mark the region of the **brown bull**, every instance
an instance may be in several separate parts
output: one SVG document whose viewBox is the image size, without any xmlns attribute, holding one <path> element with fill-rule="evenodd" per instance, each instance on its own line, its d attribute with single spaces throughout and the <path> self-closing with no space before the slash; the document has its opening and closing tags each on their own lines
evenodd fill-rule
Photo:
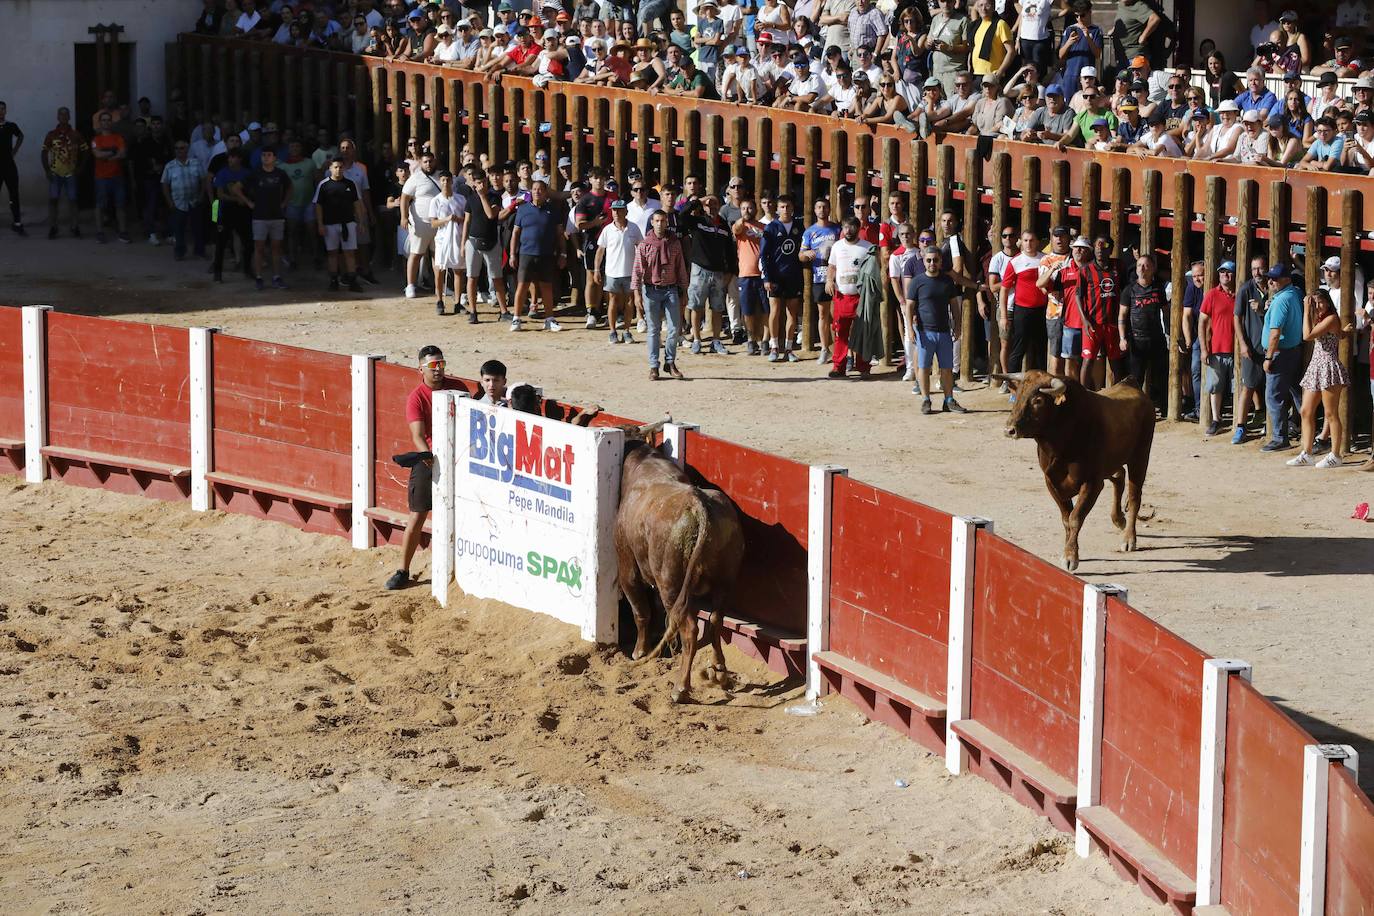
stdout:
<svg viewBox="0 0 1374 916">
<path fill-rule="evenodd" d="M 638 632 L 633 657 L 646 660 L 658 656 L 675 633 L 682 643 L 681 684 L 673 699 L 682 703 L 690 697 L 691 668 L 697 648 L 697 615 L 700 610 L 709 611 L 709 627 L 715 664 L 708 676 L 728 686 L 729 678 L 721 646 L 721 624 L 725 605 L 736 581 L 744 549 L 741 526 L 735 508 L 723 493 L 694 486 L 682 468 L 656 448 L 644 442 L 628 440 L 622 469 L 621 492 L 615 530 L 619 585 L 630 603 Z M 656 590 L 667 617 L 664 635 L 655 648 L 646 655 L 647 632 L 654 604 L 652 590 Z"/>
<path fill-rule="evenodd" d="M 1078 538 L 1081 527 L 1108 479 L 1115 487 L 1111 522 L 1124 532 L 1123 551 L 1136 550 L 1136 527 L 1153 438 L 1155 415 L 1151 400 L 1132 379 L 1126 379 L 1101 392 L 1092 392 L 1076 381 L 1034 370 L 1005 376 L 992 376 L 1015 385 L 1016 401 L 1005 430 L 1007 437 L 1036 439 L 1039 461 L 1048 488 L 1060 509 L 1065 532 L 1064 564 L 1071 572 L 1079 565 Z M 1126 512 L 1121 505 L 1123 488 L 1127 491 Z"/>
</svg>

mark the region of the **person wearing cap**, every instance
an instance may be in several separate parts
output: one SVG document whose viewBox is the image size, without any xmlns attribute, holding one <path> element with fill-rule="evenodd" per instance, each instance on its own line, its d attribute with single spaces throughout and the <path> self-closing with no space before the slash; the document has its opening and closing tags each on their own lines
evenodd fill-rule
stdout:
<svg viewBox="0 0 1374 916">
<path fill-rule="evenodd" d="M 1011 117 L 1013 109 L 1011 100 L 1002 95 L 1000 79 L 996 74 L 988 74 L 983 78 L 980 88 L 980 97 L 974 106 L 967 133 L 983 137 L 996 137 L 1000 135 L 1004 119 Z"/>
<path fill-rule="evenodd" d="M 1271 140 L 1270 136 L 1264 129 L 1260 112 L 1252 109 L 1241 116 L 1242 133 L 1238 139 L 1235 149 L 1228 161 L 1244 164 L 1260 164 L 1268 156 Z"/>
<path fill-rule="evenodd" d="M 1211 421 L 1206 430 L 1206 436 L 1215 436 L 1221 429 L 1222 408 L 1228 394 L 1232 390 L 1234 377 L 1235 319 L 1236 304 L 1235 289 L 1236 264 L 1227 259 L 1219 265 L 1216 285 L 1204 294 L 1199 310 L 1198 335 L 1201 352 L 1205 354 L 1208 370 L 1207 389 L 1211 402 Z M 1243 433 L 1241 410 L 1235 412 L 1236 429 Z"/>
<path fill-rule="evenodd" d="M 1071 22 L 1063 31 L 1058 51 L 1060 70 L 1059 79 L 1067 85 L 1077 86 L 1079 74 L 1084 67 L 1100 68 L 1104 43 L 1104 34 L 1101 27 L 1092 23 L 1092 0 L 1074 0 L 1071 4 Z"/>
<path fill-rule="evenodd" d="M 665 95 L 711 100 L 719 100 L 719 95 L 714 85 L 703 72 L 697 68 L 691 56 L 683 55 L 681 69 L 675 74 L 671 76 L 667 84 L 660 92 Z"/>
<path fill-rule="evenodd" d="M 1168 86 L 1172 78 L 1166 70 L 1153 70 L 1148 59 L 1143 54 L 1136 56 L 1130 60 L 1129 69 L 1133 81 L 1140 81 L 1145 83 L 1150 101 L 1161 102 L 1166 98 Z"/>
<path fill-rule="evenodd" d="M 1068 105 L 1076 114 L 1080 114 L 1087 109 L 1087 95 L 1091 93 L 1105 93 L 1107 89 L 1099 84 L 1098 71 L 1093 67 L 1089 66 L 1081 69 L 1079 76 L 1079 83 L 1072 95 L 1068 100 Z"/>
<path fill-rule="evenodd" d="M 1266 274 L 1270 296 L 1265 315 L 1263 365 L 1265 376 L 1265 398 L 1270 440 L 1261 449 L 1264 453 L 1289 449 L 1291 414 L 1300 401 L 1298 386 L 1302 352 L 1304 306 L 1300 295 L 1292 283 L 1292 266 L 1276 263 Z"/>
<path fill-rule="evenodd" d="M 1040 128 L 1037 132 L 1037 142 L 1049 144 L 1058 144 L 1067 137 L 1072 142 L 1075 132 L 1075 112 L 1067 106 L 1064 91 L 1058 84 L 1050 84 L 1045 91 L 1045 109 Z"/>
<path fill-rule="evenodd" d="M 1290 8 L 1279 15 L 1279 28 L 1270 35 L 1269 41 L 1278 46 L 1279 54 L 1275 62 L 1277 71 L 1281 73 L 1289 69 L 1305 70 L 1310 66 L 1312 57 L 1310 43 L 1300 27 L 1299 16 Z"/>
<path fill-rule="evenodd" d="M 1328 71 L 1318 78 L 1316 92 L 1308 105 L 1308 112 L 1313 119 L 1320 117 L 1328 113 L 1333 113 L 1349 103 L 1339 95 L 1338 81 L 1334 72 Z"/>
<path fill-rule="evenodd" d="M 1112 36 L 1119 44 L 1120 58 L 1128 61 L 1145 54 L 1158 61 L 1162 56 L 1163 46 L 1162 42 L 1164 37 L 1162 30 L 1167 22 L 1157 10 L 1158 5 L 1142 0 L 1121 0 L 1116 12 L 1117 23 Z"/>
<path fill-rule="evenodd" d="M 1137 139 L 1134 149 L 1140 156 L 1182 157 L 1184 153 L 1177 140 L 1168 130 L 1166 117 L 1164 111 L 1156 110 L 1147 120 L 1147 130 Z"/>
<path fill-rule="evenodd" d="M 1057 227 L 1051 232 L 1056 253 L 1043 257 L 1037 283 L 1050 297 L 1050 310 L 1060 308 L 1059 317 L 1049 319 L 1050 372 L 1076 378 L 1086 386 L 1090 385 L 1091 364 L 1084 372 L 1080 357 L 1083 349 L 1084 321 L 1081 312 L 1079 294 L 1083 293 L 1087 302 L 1094 272 L 1092 243 L 1083 235 L 1068 243 L 1069 231 L 1064 227 Z M 1057 255 L 1060 247 L 1068 247 L 1068 256 Z"/>
<path fill-rule="evenodd" d="M 1266 87 L 1264 70 L 1253 66 L 1246 73 L 1246 89 L 1236 95 L 1234 100 L 1241 111 L 1259 110 L 1267 120 L 1271 115 L 1282 111 L 1280 100 Z"/>
<path fill-rule="evenodd" d="M 427 62 L 440 65 L 451 65 L 456 63 L 461 55 L 461 49 L 454 40 L 454 30 L 446 24 L 441 24 L 435 30 L 437 41 L 434 50 Z"/>
<path fill-rule="evenodd" d="M 1344 150 L 1344 137 L 1337 135 L 1334 121 L 1328 117 L 1324 117 L 1315 124 L 1315 138 L 1309 146 L 1305 154 L 1295 167 L 1300 170 L 1321 171 L 1328 172 L 1336 170 L 1341 164 Z"/>
<path fill-rule="evenodd" d="M 1148 129 L 1147 125 L 1142 117 L 1137 103 L 1129 100 L 1120 107 L 1121 120 L 1118 124 L 1111 148 L 1115 150 L 1125 150 L 1133 146 Z"/>
<path fill-rule="evenodd" d="M 721 68 L 721 53 L 724 46 L 724 24 L 719 17 L 719 8 L 716 0 L 702 0 L 696 7 L 697 23 L 691 40 L 696 52 L 696 61 L 705 77 L 713 84 L 718 82 Z"/>
<path fill-rule="evenodd" d="M 645 237 L 639 226 L 629 220 L 627 202 L 617 199 L 610 203 L 611 220 L 598 235 L 596 253 L 593 266 L 594 282 L 605 292 L 608 303 L 609 340 L 612 344 L 635 343 L 629 327 L 633 319 L 631 286 L 636 248 Z M 622 319 L 625 326 L 623 336 L 619 330 Z"/>
<path fill-rule="evenodd" d="M 530 29 L 522 28 L 516 32 L 514 43 L 501 54 L 492 60 L 482 71 L 488 80 L 499 81 L 501 75 L 506 72 L 524 75 L 533 75 L 538 65 L 538 59 L 542 50 Z"/>
<path fill-rule="evenodd" d="M 904 116 L 908 121 L 908 125 L 903 125 L 898 121 L 899 126 L 907 126 L 915 131 L 923 138 L 931 136 L 935 131 L 935 125 L 945 121 L 949 118 L 953 110 L 949 102 L 945 99 L 943 86 L 939 79 L 928 76 L 923 83 L 921 97 L 918 103 Z"/>
<path fill-rule="evenodd" d="M 971 24 L 963 11 L 954 0 L 939 0 L 940 8 L 931 18 L 930 26 L 918 45 L 919 49 L 930 54 L 931 66 L 930 74 L 940 80 L 944 88 L 946 96 L 952 100 L 956 94 L 955 75 L 968 69 L 969 61 Z"/>
<path fill-rule="evenodd" d="M 759 104 L 766 90 L 765 83 L 755 67 L 747 46 L 730 47 L 726 49 L 727 64 L 723 72 L 720 87 L 720 94 L 725 101 L 754 105 Z"/>
<path fill-rule="evenodd" d="M 1239 120 L 1240 114 L 1239 108 L 1233 100 L 1224 100 L 1217 108 L 1219 123 L 1211 124 L 1210 117 L 1206 123 L 1207 129 L 1205 134 L 1199 136 L 1194 147 L 1194 158 L 1205 161 L 1226 161 L 1233 155 L 1244 130 Z"/>
<path fill-rule="evenodd" d="M 1374 175 L 1374 113 L 1363 111 L 1354 116 L 1355 135 L 1344 144 L 1344 171 L 1354 174 Z"/>
</svg>

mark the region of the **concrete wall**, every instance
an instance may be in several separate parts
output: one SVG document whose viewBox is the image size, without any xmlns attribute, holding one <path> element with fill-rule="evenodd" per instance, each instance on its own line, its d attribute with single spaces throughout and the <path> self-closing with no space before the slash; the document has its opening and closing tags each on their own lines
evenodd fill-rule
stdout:
<svg viewBox="0 0 1374 916">
<path fill-rule="evenodd" d="M 44 217 L 46 194 L 38 153 L 45 133 L 55 125 L 56 108 L 75 104 L 75 44 L 92 44 L 94 37 L 86 30 L 94 25 L 116 23 L 125 27 L 120 41 L 134 44 L 131 102 L 141 96 L 149 96 L 157 113 L 166 113 L 164 45 L 192 27 L 200 4 L 191 0 L 0 0 L 0 22 L 4 28 L 5 52 L 0 55 L 0 98 L 8 104 L 8 119 L 18 125 L 27 136 L 18 161 L 26 222 L 37 223 Z"/>
</svg>

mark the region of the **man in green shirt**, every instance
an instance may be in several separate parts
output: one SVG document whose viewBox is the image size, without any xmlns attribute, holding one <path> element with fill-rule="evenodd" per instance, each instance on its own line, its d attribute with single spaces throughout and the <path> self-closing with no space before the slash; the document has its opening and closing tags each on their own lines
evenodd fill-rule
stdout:
<svg viewBox="0 0 1374 916">
<path fill-rule="evenodd" d="M 287 160 L 277 164 L 277 168 L 284 172 L 291 181 L 291 192 L 286 204 L 286 260 L 288 266 L 306 254 L 305 250 L 314 235 L 312 231 L 315 217 L 312 202 L 317 183 L 318 172 L 312 159 L 304 156 L 302 142 L 294 140 L 289 144 Z"/>
<path fill-rule="evenodd" d="M 713 100 L 719 100 L 719 96 L 713 84 L 697 67 L 691 56 L 683 55 L 681 69 L 669 80 L 663 94 Z"/>
<path fill-rule="evenodd" d="M 1092 125 L 1095 121 L 1102 120 L 1107 121 L 1109 135 L 1116 135 L 1119 121 L 1115 113 L 1110 110 L 1108 95 L 1099 87 L 1090 95 L 1085 92 L 1083 96 L 1089 106 L 1074 119 L 1076 131 L 1075 145 L 1087 146 L 1096 138 Z"/>
</svg>

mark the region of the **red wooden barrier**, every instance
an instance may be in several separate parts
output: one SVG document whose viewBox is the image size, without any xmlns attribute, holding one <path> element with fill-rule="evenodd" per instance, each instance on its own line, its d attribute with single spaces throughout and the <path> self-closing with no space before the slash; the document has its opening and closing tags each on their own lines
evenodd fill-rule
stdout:
<svg viewBox="0 0 1374 916">
<path fill-rule="evenodd" d="M 48 447 L 43 448 L 54 476 L 70 483 L 165 499 L 181 499 L 189 495 L 189 336 L 184 329 L 50 312 L 47 318 Z"/>
<path fill-rule="evenodd" d="M 1221 879 L 1221 903 L 1232 913 L 1296 913 L 1300 870 L 1300 835 L 1304 747 L 1314 740 L 1249 683 L 1233 677 L 1228 690 Z"/>
<path fill-rule="evenodd" d="M 1083 588 L 1080 580 L 981 528 L 976 534 L 976 550 L 970 703 L 972 725 L 954 725 L 969 751 L 970 767 L 1051 819 L 1061 830 L 1072 830 L 1076 785 Z"/>
<path fill-rule="evenodd" d="M 832 509 L 831 585 L 829 615 L 829 652 L 820 662 L 831 684 L 871 716 L 904 731 L 937 754 L 944 748 L 944 706 L 948 652 L 951 516 L 844 476 L 835 476 Z M 888 678 L 911 690 L 891 688 Z M 830 652 L 842 657 L 832 663 Z"/>
<path fill-rule="evenodd" d="M 1202 702 L 1200 685 L 1205 654 L 1113 596 L 1108 598 L 1104 655 L 1100 805 L 1080 812 L 1080 820 L 1121 871 L 1158 899 L 1171 896 L 1192 904 L 1195 882 Z"/>
<path fill-rule="evenodd" d="M 758 655 L 777 670 L 800 673 L 804 652 L 807 615 L 807 562 L 809 467 L 695 432 L 687 432 L 683 457 L 687 466 L 709 484 L 719 488 L 734 501 L 740 513 L 745 539 L 745 556 L 730 615 L 748 626 L 742 633 L 751 638 L 740 646 Z"/>
<path fill-rule="evenodd" d="M 1327 912 L 1333 914 L 1374 914 L 1374 804 L 1360 789 L 1352 775 L 1342 766 L 1335 766 L 1332 771 L 1328 789 L 1328 830 L 1326 900 Z"/>
<path fill-rule="evenodd" d="M 214 338 L 214 472 L 209 475 L 221 508 L 284 521 L 306 530 L 347 535 L 351 522 L 351 412 L 350 359 L 345 356 L 216 334 Z"/>
<path fill-rule="evenodd" d="M 22 313 L 19 308 L 0 306 L 0 473 L 23 474 L 23 450 L 24 428 L 23 393 Z"/>
</svg>

